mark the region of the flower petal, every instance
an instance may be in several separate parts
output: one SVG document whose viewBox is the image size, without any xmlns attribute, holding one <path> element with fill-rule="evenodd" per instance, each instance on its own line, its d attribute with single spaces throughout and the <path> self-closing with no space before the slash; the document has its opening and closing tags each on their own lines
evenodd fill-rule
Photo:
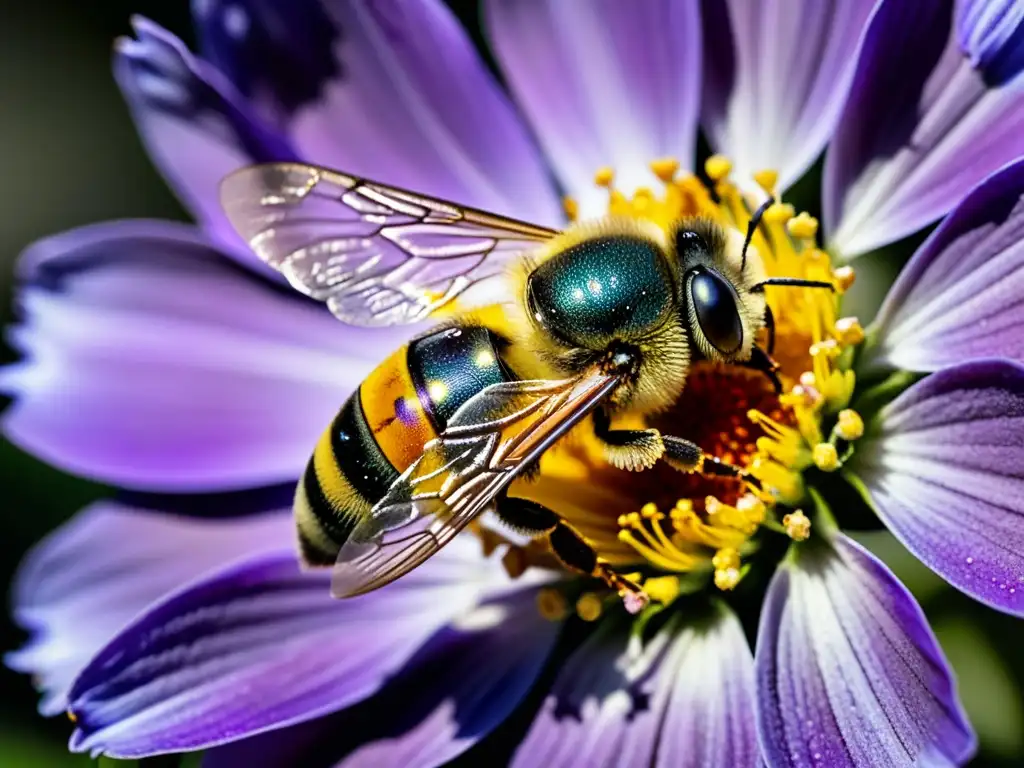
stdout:
<svg viewBox="0 0 1024 768">
<path fill-rule="evenodd" d="M 376 691 L 439 627 L 470 609 L 489 592 L 507 588 L 507 577 L 497 560 L 483 560 L 477 539 L 460 537 L 411 574 L 374 593 L 342 602 L 329 598 L 329 572 L 301 573 L 293 555 L 256 556 L 183 590 L 142 615 L 101 651 L 77 679 L 69 697 L 77 723 L 71 749 L 126 758 L 203 748 L 326 714 L 361 700 Z"/>
<path fill-rule="evenodd" d="M 994 174 L 969 193 L 909 261 L 887 296 L 875 325 L 879 344 L 870 350 L 871 360 L 912 371 L 929 371 L 978 358 L 1001 356 L 1024 360 L 1024 306 L 1019 299 L 1024 292 L 1024 161 L 1019 161 Z"/>
<path fill-rule="evenodd" d="M 488 601 L 439 631 L 370 702 L 320 719 L 269 732 L 210 750 L 204 762 L 204 768 L 226 768 L 257 764 L 264 768 L 278 768 L 347 765 L 390 766 L 396 765 L 435 766 L 451 760 L 495 728 L 513 710 L 533 684 L 557 637 L 562 624 L 543 619 L 536 608 L 536 589 L 525 589 Z"/>
<path fill-rule="evenodd" d="M 12 599 L 15 620 L 33 634 L 28 644 L 4 658 L 9 667 L 33 675 L 44 694 L 39 710 L 46 715 L 55 715 L 67 708 L 66 694 L 78 672 L 127 622 L 156 600 L 210 570 L 248 554 L 274 549 L 292 552 L 294 535 L 290 514 L 284 511 L 235 520 L 200 520 L 139 510 L 111 502 L 99 502 L 86 509 L 35 547 L 20 566 L 14 585 Z"/>
<path fill-rule="evenodd" d="M 918 604 L 886 567 L 863 548 L 838 533 L 831 548 L 815 551 L 802 546 L 798 560 L 781 567 L 773 578 L 762 614 L 757 643 L 758 731 L 764 758 L 771 766 L 852 766 L 959 765 L 972 755 L 977 742 L 957 699 L 952 674 Z"/>
<path fill-rule="evenodd" d="M 686 623 L 677 618 L 670 621 L 641 650 L 622 633 L 602 626 L 567 661 L 513 760 L 513 766 L 547 765 L 562 768 L 600 764 L 660 765 L 676 767 L 713 765 L 756 766 L 759 755 L 753 726 L 754 710 L 753 664 L 750 651 L 738 619 L 723 606 L 709 620 Z"/>
<path fill-rule="evenodd" d="M 237 267 L 188 226 L 151 222 L 113 222 L 72 231 L 35 244 L 23 258 L 21 302 L 26 319 L 11 339 L 29 358 L 1 372 L 0 387 L 18 399 L 3 415 L 4 433 L 20 446 L 67 470 L 125 487 L 161 490 L 220 490 L 269 484 L 297 478 L 318 436 L 341 404 L 387 348 L 396 348 L 409 329 L 371 331 L 343 326 L 319 306 Z"/>
<path fill-rule="evenodd" d="M 1024 5 L 1017 0 L 964 0 L 958 9 L 957 24 L 961 49 L 969 56 L 973 64 L 983 72 L 986 82 L 1000 84 L 1012 79 L 1024 68 Z"/>
<path fill-rule="evenodd" d="M 877 431 L 869 434 L 859 443 L 852 468 L 867 487 L 881 519 L 912 553 L 953 585 L 986 604 L 1018 616 L 1024 616 L 1024 365 L 990 359 L 941 370 L 908 389 L 880 412 Z"/>
<path fill-rule="evenodd" d="M 239 88 L 271 103 L 298 152 L 307 160 L 421 192 L 543 224 L 557 225 L 563 217 L 540 155 L 520 119 L 451 12 L 439 0 L 396 0 L 383 4 L 352 0 L 296 0 L 286 8 L 266 0 L 205 0 L 197 17 L 205 51 L 231 74 Z"/>
<path fill-rule="evenodd" d="M 246 264 L 268 271 L 242 244 L 225 217 L 219 202 L 219 182 L 232 171 L 251 163 L 298 159 L 288 142 L 250 110 L 249 106 L 218 71 L 192 56 L 177 37 L 145 18 L 133 17 L 133 25 L 137 38 L 120 38 L 115 46 L 114 75 L 125 97 L 150 156 L 197 220 L 233 249 Z"/>
<path fill-rule="evenodd" d="M 824 148 L 836 126 L 854 70 L 859 42 L 875 0 L 771 0 L 767 2 L 727 1 L 703 3 L 705 83 L 701 121 L 715 149 L 731 158 L 736 177 L 745 180 L 758 171 L 771 168 L 779 172 L 779 187 L 784 190 L 807 170 Z"/>
<path fill-rule="evenodd" d="M 971 57 L 960 50 L 952 0 L 937 0 L 922 5 L 883 0 L 869 23 L 849 97 L 827 156 L 824 172 L 824 214 L 832 245 L 847 259 L 901 238 L 933 222 L 951 209 L 963 193 L 1009 161 L 1024 154 L 1024 74 L 1000 85 L 986 83 L 985 72 L 974 68 Z"/>
<path fill-rule="evenodd" d="M 523 107 L 566 191 L 578 201 L 582 217 L 603 213 L 608 196 L 593 184 L 594 173 L 606 165 L 616 171 L 616 186 L 626 193 L 658 183 L 647 163 L 664 156 L 675 156 L 687 168 L 693 161 L 700 83 L 700 28 L 698 3 L 657 0 L 626 4 L 615 0 L 587 2 L 560 0 L 487 0 L 483 7 L 485 27 L 513 93 Z"/>
</svg>

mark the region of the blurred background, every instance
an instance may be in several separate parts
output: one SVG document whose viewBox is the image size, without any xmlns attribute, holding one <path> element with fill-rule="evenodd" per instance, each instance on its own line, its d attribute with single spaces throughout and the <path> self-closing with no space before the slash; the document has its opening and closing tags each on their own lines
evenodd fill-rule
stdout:
<svg viewBox="0 0 1024 768">
<path fill-rule="evenodd" d="M 106 219 L 133 217 L 187 218 L 146 157 L 110 72 L 111 42 L 129 31 L 128 19 L 133 12 L 146 15 L 191 43 L 193 38 L 187 0 L 38 0 L 6 4 L 0 31 L 0 313 L 6 325 L 14 315 L 12 274 L 19 252 L 33 240 L 75 226 Z M 882 531 L 858 536 L 884 559 L 917 595 L 959 677 L 963 700 L 981 739 L 982 751 L 974 766 L 1024 766 L 1024 708 L 1020 694 L 1024 680 L 1024 623 L 976 604 L 945 586 Z M 5 596 L 20 559 L 31 545 L 90 501 L 102 497 L 106 489 L 48 468 L 0 439 L 0 580 Z M 61 718 L 46 720 L 36 714 L 36 695 L 29 679 L 0 666 L 0 767 L 97 765 L 86 756 L 69 755 L 66 746 L 71 724 Z M 0 619 L 0 653 L 16 648 L 25 638 L 4 610 Z M 890 272 L 910 250 L 905 246 L 875 262 L 879 272 Z M 476 30 L 475 9 L 467 2 L 457 9 L 470 28 Z M 177 757 L 141 761 L 146 766 L 174 766 Z M 15 358 L 5 346 L 0 351 L 3 363 Z M 102 766 L 129 765 L 104 758 Z M 859 314 L 867 321 L 867 306 Z"/>
</svg>

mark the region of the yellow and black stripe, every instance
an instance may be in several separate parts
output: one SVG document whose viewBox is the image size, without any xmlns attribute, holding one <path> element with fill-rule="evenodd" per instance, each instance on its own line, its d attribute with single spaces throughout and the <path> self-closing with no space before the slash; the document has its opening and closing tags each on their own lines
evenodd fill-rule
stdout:
<svg viewBox="0 0 1024 768">
<path fill-rule="evenodd" d="M 384 496 L 393 481 L 419 456 L 425 443 L 438 435 L 458 408 L 484 387 L 513 379 L 499 357 L 505 342 L 485 327 L 450 327 L 420 338 L 399 349 L 373 371 L 343 406 L 318 442 L 297 489 L 294 506 L 301 556 L 308 565 L 330 565 L 355 525 L 369 513 L 375 503 Z"/>
</svg>

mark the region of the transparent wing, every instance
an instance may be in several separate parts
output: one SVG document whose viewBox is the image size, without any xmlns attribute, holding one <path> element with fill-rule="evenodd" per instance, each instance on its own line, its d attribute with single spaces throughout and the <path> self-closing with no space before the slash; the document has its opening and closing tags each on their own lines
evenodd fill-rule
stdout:
<svg viewBox="0 0 1024 768">
<path fill-rule="evenodd" d="M 492 385 L 469 400 L 454 414 L 444 433 L 426 445 L 420 458 L 396 480 L 365 521 L 357 525 L 339 553 L 332 577 L 332 594 L 337 597 L 353 596 L 378 588 L 410 571 L 436 552 L 490 504 L 509 483 L 616 388 L 619 378 L 595 371 L 563 381 L 519 381 Z"/>
<path fill-rule="evenodd" d="M 326 169 L 298 163 L 276 163 L 247 167 L 227 177 L 221 185 L 221 203 L 231 223 L 261 259 L 281 272 L 299 291 L 324 302 L 341 320 L 358 325 L 389 325 L 419 321 L 475 283 L 502 272 L 511 259 L 555 235 L 556 231 L 503 217 Z"/>
</svg>

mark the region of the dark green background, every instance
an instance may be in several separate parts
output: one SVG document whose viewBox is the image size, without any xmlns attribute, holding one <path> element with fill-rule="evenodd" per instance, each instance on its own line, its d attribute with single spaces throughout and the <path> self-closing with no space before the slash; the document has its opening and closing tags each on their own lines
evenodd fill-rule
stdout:
<svg viewBox="0 0 1024 768">
<path fill-rule="evenodd" d="M 110 74 L 111 41 L 129 31 L 128 18 L 133 12 L 146 15 L 192 42 L 187 2 L 144 0 L 41 0 L 7 3 L 0 20 L 0 292 L 5 323 L 11 318 L 11 272 L 19 252 L 34 239 L 74 226 L 106 219 L 130 217 L 187 218 L 147 159 Z M 1020 692 L 1024 674 L 1024 624 L 981 607 L 944 586 L 883 533 L 863 537 L 917 593 L 959 675 L 964 701 L 982 738 L 983 752 L 976 765 L 1008 766 L 1024 764 L 1024 720 Z M 0 441 L 0 579 L 6 585 L 27 547 L 103 492 L 102 488 L 64 476 Z M 91 764 L 87 757 L 68 755 L 65 745 L 71 726 L 62 719 L 44 720 L 35 713 L 36 696 L 28 679 L 0 668 L 0 766 L 71 766 Z M 5 618 L 0 623 L 0 651 L 17 647 L 25 636 Z M 175 758 L 144 762 L 175 765 Z M 460 14 L 475 25 L 473 10 Z M 10 350 L 2 349 L 4 362 L 14 358 Z M 131 546 L 130 540 L 111 543 L 115 547 Z"/>
</svg>

